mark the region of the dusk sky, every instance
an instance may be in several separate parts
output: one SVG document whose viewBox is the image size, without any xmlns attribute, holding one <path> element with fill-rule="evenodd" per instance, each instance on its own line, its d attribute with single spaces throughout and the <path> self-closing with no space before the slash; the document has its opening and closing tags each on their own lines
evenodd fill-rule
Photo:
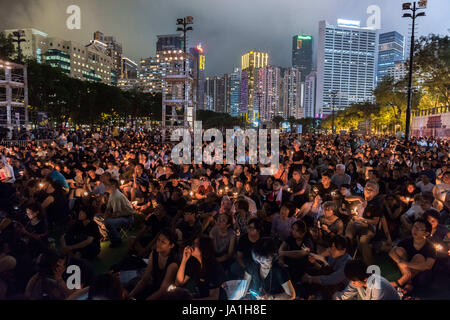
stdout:
<svg viewBox="0 0 450 320">
<path fill-rule="evenodd" d="M 291 64 L 292 37 L 296 34 L 309 34 L 316 37 L 318 33 L 318 22 L 323 19 L 334 25 L 338 18 L 360 20 L 364 27 L 369 16 L 365 11 L 369 5 L 378 5 L 381 9 L 381 32 L 397 31 L 407 36 L 410 19 L 402 19 L 401 0 L 213 0 L 0 0 L 0 30 L 33 27 L 54 36 L 87 44 L 95 31 L 99 30 L 108 35 L 116 36 L 117 40 L 123 44 L 124 55 L 137 61 L 155 55 L 156 45 L 156 35 L 176 33 L 176 18 L 190 15 L 195 18 L 194 31 L 189 33 L 189 45 L 193 46 L 201 41 L 206 49 L 206 67 L 208 76 L 221 75 L 232 72 L 233 68 L 240 66 L 240 56 L 248 50 L 261 50 L 270 53 L 270 64 L 288 68 Z M 449 34 L 450 24 L 450 0 L 429 0 L 425 17 L 418 18 L 418 35 L 426 35 L 430 33 Z M 79 5 L 81 9 L 81 30 L 67 30 L 66 25 L 67 16 L 66 9 L 71 4 Z"/>
</svg>

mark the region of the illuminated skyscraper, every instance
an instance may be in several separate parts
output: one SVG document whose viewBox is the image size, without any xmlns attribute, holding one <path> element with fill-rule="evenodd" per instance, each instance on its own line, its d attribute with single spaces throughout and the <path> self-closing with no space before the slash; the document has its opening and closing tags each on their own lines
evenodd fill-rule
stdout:
<svg viewBox="0 0 450 320">
<path fill-rule="evenodd" d="M 229 84 L 229 106 L 228 111 L 230 115 L 235 117 L 239 116 L 240 100 L 240 90 L 241 76 L 241 72 L 239 68 L 235 68 L 233 73 L 231 73 L 229 79 L 230 79 Z"/>
<path fill-rule="evenodd" d="M 304 84 L 301 80 L 301 73 L 298 69 L 293 67 L 294 68 L 287 68 L 284 73 L 284 77 L 282 79 L 281 102 L 280 109 L 278 115 L 286 119 L 292 117 L 299 119 L 304 117 L 303 99 L 304 95 Z"/>
<path fill-rule="evenodd" d="M 313 64 L 313 40 L 312 36 L 308 35 L 297 35 L 293 37 L 292 58 L 292 67 L 293 67 L 300 71 L 301 75 L 301 81 L 303 82 L 306 76 L 311 72 Z"/>
<path fill-rule="evenodd" d="M 396 63 L 400 65 L 404 58 L 404 37 L 397 32 L 393 31 L 393 32 L 384 33 L 379 35 L 378 67 L 377 72 L 377 82 L 381 81 L 383 77 L 389 74 L 389 69 L 395 67 Z"/>
<path fill-rule="evenodd" d="M 241 61 L 242 70 L 241 79 L 241 92 L 240 111 L 241 115 L 246 118 L 247 122 L 252 123 L 258 119 L 258 114 L 259 110 L 255 106 L 255 100 L 256 98 L 255 93 L 256 85 L 255 78 L 257 69 L 265 67 L 268 65 L 269 57 L 268 53 L 258 52 L 254 51 L 250 51 L 242 56 Z"/>
<path fill-rule="evenodd" d="M 274 117 L 279 114 L 280 107 L 281 87 L 281 83 L 280 68 L 271 65 L 258 69 L 257 72 L 256 86 L 257 86 L 255 97 L 255 107 L 259 112 L 259 120 L 263 123 L 271 122 Z"/>
<path fill-rule="evenodd" d="M 320 115 L 328 115 L 333 113 L 333 101 L 335 111 L 342 110 L 353 104 L 374 101 L 373 93 L 375 81 L 377 38 L 377 31 L 373 29 L 360 27 L 360 21 L 338 19 L 338 26 L 333 26 L 324 21 L 319 21 L 319 33 L 317 61 L 317 83 L 316 106 Z M 337 93 L 333 99 L 333 92 Z"/>
</svg>

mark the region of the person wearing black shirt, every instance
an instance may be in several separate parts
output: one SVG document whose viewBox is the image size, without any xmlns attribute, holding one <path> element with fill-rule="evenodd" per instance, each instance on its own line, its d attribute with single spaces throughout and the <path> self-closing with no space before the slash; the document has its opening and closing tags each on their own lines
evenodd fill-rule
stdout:
<svg viewBox="0 0 450 320">
<path fill-rule="evenodd" d="M 287 265 L 289 273 L 294 283 L 297 283 L 301 278 L 305 270 L 307 259 L 309 252 L 314 251 L 314 243 L 312 238 L 307 229 L 306 223 L 300 220 L 294 222 L 291 228 L 291 234 L 281 245 L 278 252 L 280 262 Z"/>
<path fill-rule="evenodd" d="M 321 183 L 314 187 L 313 190 L 318 192 L 315 193 L 319 194 L 324 202 L 329 201 L 333 201 L 333 199 L 332 192 L 336 190 L 338 188 L 331 182 L 331 178 L 333 174 L 330 170 L 326 170 L 322 175 Z"/>
<path fill-rule="evenodd" d="M 253 247 L 261 237 L 261 234 L 263 226 L 263 222 L 258 218 L 251 218 L 247 224 L 247 233 L 243 234 L 239 239 L 237 248 L 236 261 L 232 264 L 230 268 L 234 278 L 242 278 L 245 270 L 248 264 L 252 261 L 251 252 Z"/>
<path fill-rule="evenodd" d="M 213 239 L 207 236 L 202 235 L 194 240 L 193 247 L 185 247 L 181 263 L 176 276 L 176 285 L 188 288 L 192 293 L 195 299 L 200 300 L 218 300 L 220 288 L 225 281 L 225 274 L 221 264 L 216 261 Z"/>
<path fill-rule="evenodd" d="M 170 217 L 167 216 L 165 208 L 161 205 L 158 205 L 153 211 L 153 212 L 146 216 L 144 221 L 144 225 L 135 237 L 130 238 L 129 252 L 137 252 L 138 255 L 142 257 L 146 257 L 149 253 L 153 247 L 154 243 L 159 232 L 165 228 L 171 228 L 171 222 Z"/>
<path fill-rule="evenodd" d="M 130 299 L 135 297 L 139 300 L 157 300 L 166 292 L 170 285 L 174 282 L 179 264 L 179 260 L 176 253 L 176 235 L 169 229 L 166 228 L 161 231 L 156 243 L 156 248 L 150 254 L 148 264 L 144 275 L 133 290 L 126 297 Z"/>
<path fill-rule="evenodd" d="M 79 209 L 78 220 L 69 230 L 66 235 L 61 236 L 61 243 L 64 252 L 69 252 L 74 254 L 79 253 L 80 256 L 85 259 L 94 259 L 100 252 L 100 241 L 101 237 L 97 223 L 93 219 L 95 213 L 91 206 Z"/>
<path fill-rule="evenodd" d="M 370 244 L 371 240 L 376 234 L 379 223 L 383 213 L 383 204 L 378 196 L 379 191 L 379 187 L 377 183 L 373 181 L 368 181 L 364 189 L 364 200 L 356 196 L 351 196 L 346 198 L 347 201 L 360 201 L 364 210 L 362 214 L 354 215 L 348 225 L 345 234 L 352 242 L 356 236 L 359 236 L 359 242 L 364 262 L 370 266 L 372 263 L 372 248 Z"/>
<path fill-rule="evenodd" d="M 186 207 L 183 216 L 183 221 L 180 222 L 176 228 L 177 233 L 180 241 L 179 244 L 182 246 L 192 245 L 193 240 L 202 232 L 202 225 L 198 220 L 196 216 L 197 207 L 194 205 L 193 205 Z"/>
<path fill-rule="evenodd" d="M 262 238 L 255 246 L 252 251 L 252 256 L 253 260 L 249 265 L 245 273 L 244 278 L 247 282 L 246 286 L 245 295 L 250 289 L 257 300 L 294 300 L 296 296 L 295 291 L 288 272 L 286 268 L 281 265 L 276 258 L 277 247 L 273 239 L 269 238 Z"/>
<path fill-rule="evenodd" d="M 391 283 L 395 287 L 403 287 L 407 291 L 411 291 L 413 288 L 411 280 L 423 272 L 432 269 L 436 260 L 436 250 L 430 241 L 427 239 L 433 229 L 431 225 L 426 219 L 419 219 L 415 221 L 412 230 L 412 237 L 402 240 L 398 245 L 393 248 L 389 254 L 392 259 L 397 265 L 402 275 L 399 279 Z"/>
</svg>

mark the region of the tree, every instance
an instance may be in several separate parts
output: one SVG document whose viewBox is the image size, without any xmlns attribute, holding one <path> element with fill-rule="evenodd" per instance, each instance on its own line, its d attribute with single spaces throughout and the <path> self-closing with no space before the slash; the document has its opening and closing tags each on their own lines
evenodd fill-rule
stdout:
<svg viewBox="0 0 450 320">
<path fill-rule="evenodd" d="M 280 116 L 275 116 L 272 120 L 273 123 L 275 124 L 276 128 L 279 128 L 281 123 L 284 121 L 284 118 Z"/>
<path fill-rule="evenodd" d="M 428 96 L 429 101 L 423 101 L 426 103 L 426 107 L 435 107 L 439 105 L 450 105 L 450 37 L 448 36 L 443 37 L 435 34 L 432 34 L 426 37 L 423 36 L 419 38 L 415 45 L 416 52 L 415 57 L 415 77 L 420 79 L 420 85 Z"/>
<path fill-rule="evenodd" d="M 0 59 L 3 60 L 11 60 L 16 51 L 15 48 L 13 41 L 12 35 L 9 35 L 9 37 L 6 37 L 4 33 L 0 31 Z"/>
</svg>

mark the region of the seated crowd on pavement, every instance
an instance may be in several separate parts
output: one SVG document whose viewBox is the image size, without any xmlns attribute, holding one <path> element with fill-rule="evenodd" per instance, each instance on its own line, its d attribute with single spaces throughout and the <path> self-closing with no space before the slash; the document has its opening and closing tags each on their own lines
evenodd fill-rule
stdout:
<svg viewBox="0 0 450 320">
<path fill-rule="evenodd" d="M 280 137 L 279 171 L 270 176 L 261 174 L 262 165 L 240 164 L 173 164 L 170 154 L 175 143 L 161 143 L 161 134 L 156 131 L 122 131 L 118 133 L 77 130 L 61 130 L 48 142 L 29 141 L 23 146 L 0 146 L 0 299 L 41 300 L 217 300 L 230 298 L 223 284 L 236 280 L 246 280 L 242 299 L 292 300 L 297 299 L 327 299 L 398 300 L 413 296 L 417 289 L 427 289 L 436 277 L 450 275 L 449 253 L 450 191 L 449 145 L 447 141 L 412 139 L 408 142 L 387 136 L 367 137 L 352 134 L 336 136 L 313 134 L 298 135 L 283 133 Z M 397 272 L 397 278 L 387 280 L 382 274 L 372 278 L 370 270 L 381 259 L 388 261 Z M 116 256 L 116 261 L 100 273 L 95 267 L 105 254 Z M 80 285 L 74 288 L 68 284 L 72 265 L 81 269 Z"/>
</svg>

